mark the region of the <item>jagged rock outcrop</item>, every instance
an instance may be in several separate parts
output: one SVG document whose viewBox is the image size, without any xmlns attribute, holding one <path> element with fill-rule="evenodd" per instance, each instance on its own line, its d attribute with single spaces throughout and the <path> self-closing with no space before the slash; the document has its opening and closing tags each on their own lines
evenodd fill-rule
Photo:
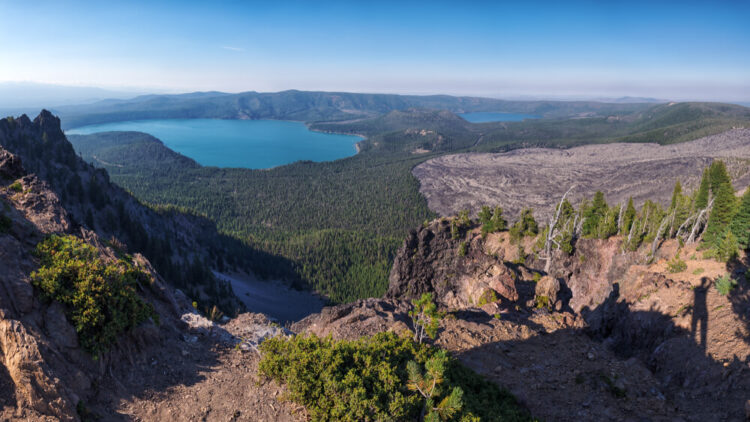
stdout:
<svg viewBox="0 0 750 422">
<path fill-rule="evenodd" d="M 432 221 L 428 226 L 411 230 L 396 256 L 389 278 L 389 286 L 385 297 L 393 299 L 413 299 L 426 292 L 434 292 L 435 300 L 446 308 L 461 309 L 475 306 L 484 295 L 494 296 L 506 302 L 514 302 L 519 300 L 521 294 L 528 296 L 527 288 L 519 294 L 518 274 L 503 262 L 501 257 L 496 257 L 484 251 L 482 238 L 474 232 L 469 232 L 466 239 L 462 238 L 458 240 L 452 238 L 450 222 L 444 219 Z M 459 252 L 464 242 L 465 253 Z"/>
<path fill-rule="evenodd" d="M 322 337 L 330 335 L 337 339 L 355 339 L 365 335 L 371 335 L 381 332 L 392 331 L 398 333 L 411 331 L 411 323 L 408 313 L 411 308 L 407 302 L 395 300 L 371 298 L 357 301 L 352 303 L 324 308 L 320 313 L 311 315 L 292 325 L 292 331 L 297 332 L 313 333 Z"/>
<path fill-rule="evenodd" d="M 94 232 L 103 239 L 116 241 L 127 248 L 127 252 L 145 254 L 168 282 L 187 290 L 204 305 L 218 304 L 227 312 L 242 309 L 241 303 L 224 283 L 207 276 L 212 268 L 245 268 L 255 257 L 256 252 L 236 241 L 220 235 L 212 222 L 199 216 L 185 214 L 173 209 L 154 209 L 143 204 L 121 188 L 110 182 L 107 172 L 83 161 L 76 153 L 61 129 L 59 119 L 44 109 L 33 121 L 24 115 L 0 120 L 0 180 L 17 181 L 21 192 L 13 192 L 13 200 L 18 203 L 18 209 L 43 233 L 78 233 L 81 227 Z"/>
<path fill-rule="evenodd" d="M 25 171 L 22 166 L 21 159 L 0 147 L 0 179 L 14 180 L 24 175 Z"/>
<path fill-rule="evenodd" d="M 724 297 L 711 285 L 718 276 L 728 273 L 737 280 L 744 280 L 748 257 L 730 266 L 701 258 L 694 245 L 682 248 L 675 239 L 661 243 L 652 257 L 650 245 L 635 251 L 623 251 L 621 238 L 577 240 L 572 255 L 557 251 L 548 274 L 539 277 L 546 262 L 535 256 L 531 239 L 521 244 L 526 253 L 518 254 L 519 244 L 511 244 L 505 234 L 490 234 L 484 241 L 476 230 L 466 230 L 454 241 L 448 220 L 434 222 L 412 231 L 397 255 L 390 279 L 387 298 L 407 300 L 429 290 L 442 306 L 455 311 L 456 319 L 444 321 L 438 343 L 450 350 L 466 348 L 459 356 L 467 365 L 509 387 L 536 415 L 553 420 L 581 420 L 620 419 L 636 416 L 653 420 L 700 420 L 715 418 L 740 421 L 744 414 L 743 404 L 750 393 L 750 284 L 740 281 L 736 290 Z M 513 307 L 497 306 L 511 299 L 504 294 L 497 303 L 472 302 L 472 296 L 491 286 L 485 282 L 491 267 L 508 269 L 510 276 L 506 282 L 519 293 Z M 679 253 L 689 269 L 677 274 L 669 273 L 666 262 Z M 347 332 L 340 326 L 348 317 L 327 319 L 312 331 L 328 334 L 325 323 L 337 327 L 333 332 Z M 344 307 L 345 314 L 358 315 L 354 308 Z M 466 254 L 462 256 L 457 251 L 464 241 Z M 544 388 L 552 379 L 557 388 Z M 566 395 L 557 397 L 558 389 Z"/>
</svg>

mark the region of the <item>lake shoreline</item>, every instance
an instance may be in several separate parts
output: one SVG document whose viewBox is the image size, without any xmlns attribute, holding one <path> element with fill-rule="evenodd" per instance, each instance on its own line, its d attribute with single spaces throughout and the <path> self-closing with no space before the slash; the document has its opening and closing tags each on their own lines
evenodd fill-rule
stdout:
<svg viewBox="0 0 750 422">
<path fill-rule="evenodd" d="M 158 139 L 168 148 L 195 161 L 205 167 L 230 168 L 242 168 L 256 170 L 265 170 L 302 161 L 323 162 L 330 162 L 355 156 L 362 150 L 358 144 L 368 138 L 358 134 L 349 134 L 319 131 L 311 129 L 307 123 L 298 121 L 267 119 L 150 119 L 107 123 L 68 129 L 65 133 L 69 135 L 86 135 L 103 132 L 138 132 L 145 133 Z"/>
</svg>

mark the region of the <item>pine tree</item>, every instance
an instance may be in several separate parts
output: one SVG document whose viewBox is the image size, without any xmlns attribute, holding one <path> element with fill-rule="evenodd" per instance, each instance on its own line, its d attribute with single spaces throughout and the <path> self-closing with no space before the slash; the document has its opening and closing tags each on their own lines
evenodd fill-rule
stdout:
<svg viewBox="0 0 750 422">
<path fill-rule="evenodd" d="M 591 205 L 585 209 L 583 214 L 584 220 L 582 231 L 584 237 L 593 237 L 597 235 L 597 230 L 601 221 L 605 216 L 608 210 L 608 206 L 605 200 L 604 195 L 601 191 L 597 191 L 595 194 Z"/>
<path fill-rule="evenodd" d="M 616 207 L 609 208 L 606 213 L 604 218 L 601 219 L 598 227 L 597 228 L 597 237 L 602 239 L 606 239 L 613 235 L 617 233 L 617 219 L 619 215 L 619 206 L 614 206 Z"/>
<path fill-rule="evenodd" d="M 415 332 L 414 341 L 421 343 L 425 336 L 434 339 L 438 332 L 440 321 L 443 318 L 444 314 L 438 311 L 436 304 L 433 301 L 433 297 L 432 293 L 423 293 L 420 299 L 411 300 L 414 307 L 409 313 L 413 322 L 413 327 Z"/>
<path fill-rule="evenodd" d="M 670 210 L 674 209 L 678 206 L 680 198 L 682 194 L 682 188 L 681 184 L 679 180 L 678 179 L 673 190 L 673 192 L 671 200 Z"/>
<path fill-rule="evenodd" d="M 633 203 L 632 197 L 630 197 L 628 201 L 626 209 L 623 216 L 622 233 L 620 234 L 627 235 L 630 231 L 637 213 Z"/>
<path fill-rule="evenodd" d="M 510 228 L 510 237 L 512 242 L 518 241 L 525 236 L 536 236 L 539 232 L 539 227 L 533 215 L 533 209 L 527 208 L 522 210 L 519 220 Z"/>
<path fill-rule="evenodd" d="M 730 229 L 738 241 L 739 246 L 743 249 L 750 249 L 750 187 L 748 187 L 742 197 L 738 211 L 734 216 L 730 225 Z"/>
<path fill-rule="evenodd" d="M 463 406 L 463 390 L 459 387 L 454 387 L 448 395 L 438 402 L 436 399 L 442 394 L 441 385 L 444 381 L 448 357 L 444 350 L 440 350 L 425 362 L 425 370 L 423 374 L 419 365 L 414 361 L 407 362 L 408 384 L 408 389 L 419 393 L 425 399 L 419 420 L 427 422 L 435 422 L 451 420 L 460 410 Z"/>
<path fill-rule="evenodd" d="M 700 210 L 705 209 L 708 205 L 710 189 L 708 169 L 707 167 L 703 172 L 700 185 L 696 195 L 695 204 L 695 209 Z"/>
<path fill-rule="evenodd" d="M 722 185 L 729 184 L 731 185 L 731 179 L 729 175 L 725 165 L 723 161 L 719 160 L 715 160 L 709 167 L 709 182 L 712 194 L 717 195 L 718 190 Z"/>
<path fill-rule="evenodd" d="M 503 210 L 500 206 L 496 206 L 491 219 L 492 224 L 494 231 L 501 231 L 507 229 L 507 221 L 503 217 Z"/>
<path fill-rule="evenodd" d="M 717 190 L 715 193 L 714 201 L 708 221 L 704 234 L 704 242 L 706 242 L 711 246 L 718 247 L 722 237 L 728 228 L 734 216 L 736 207 L 736 200 L 731 183 L 723 182 L 717 186 Z"/>
<path fill-rule="evenodd" d="M 722 261 L 726 262 L 736 258 L 738 254 L 738 241 L 734 234 L 728 228 L 725 233 L 721 238 L 717 246 L 717 257 Z"/>
</svg>

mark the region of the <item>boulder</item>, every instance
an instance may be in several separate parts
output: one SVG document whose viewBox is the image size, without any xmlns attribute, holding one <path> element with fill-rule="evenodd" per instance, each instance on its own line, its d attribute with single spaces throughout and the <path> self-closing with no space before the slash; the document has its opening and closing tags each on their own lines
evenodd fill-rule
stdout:
<svg viewBox="0 0 750 422">
<path fill-rule="evenodd" d="M 560 291 L 561 287 L 559 280 L 550 276 L 544 276 L 536 283 L 535 292 L 535 296 L 538 297 L 542 296 L 547 297 L 548 303 L 552 307 L 558 300 L 558 295 Z"/>
<path fill-rule="evenodd" d="M 78 419 L 75 407 L 78 398 L 66 388 L 54 374 L 42 356 L 35 336 L 18 320 L 0 320 L 0 346 L 2 361 L 14 385 L 16 398 L 19 408 L 27 408 L 45 415 L 50 415 L 61 421 L 73 421 Z"/>
</svg>

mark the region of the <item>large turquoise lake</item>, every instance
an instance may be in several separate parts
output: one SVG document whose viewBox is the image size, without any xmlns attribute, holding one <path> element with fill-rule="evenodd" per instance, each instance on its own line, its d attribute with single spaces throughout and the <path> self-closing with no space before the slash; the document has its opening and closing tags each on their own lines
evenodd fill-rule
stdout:
<svg viewBox="0 0 750 422">
<path fill-rule="evenodd" d="M 87 126 L 68 130 L 67 134 L 87 134 L 110 131 L 137 131 L 147 133 L 159 139 L 169 148 L 193 159 L 204 166 L 237 167 L 256 169 L 266 169 L 302 160 L 308 160 L 317 162 L 334 160 L 351 156 L 356 154 L 355 143 L 363 139 L 357 136 L 330 134 L 310 131 L 303 123 L 277 120 L 226 120 L 204 119 L 176 119 L 172 120 L 151 120 L 119 122 Z"/>
<path fill-rule="evenodd" d="M 492 112 L 473 112 L 471 113 L 465 113 L 459 114 L 459 116 L 471 123 L 501 122 L 504 121 L 521 121 L 527 119 L 535 119 L 540 118 L 540 116 L 527 114 L 508 113 Z"/>
</svg>

